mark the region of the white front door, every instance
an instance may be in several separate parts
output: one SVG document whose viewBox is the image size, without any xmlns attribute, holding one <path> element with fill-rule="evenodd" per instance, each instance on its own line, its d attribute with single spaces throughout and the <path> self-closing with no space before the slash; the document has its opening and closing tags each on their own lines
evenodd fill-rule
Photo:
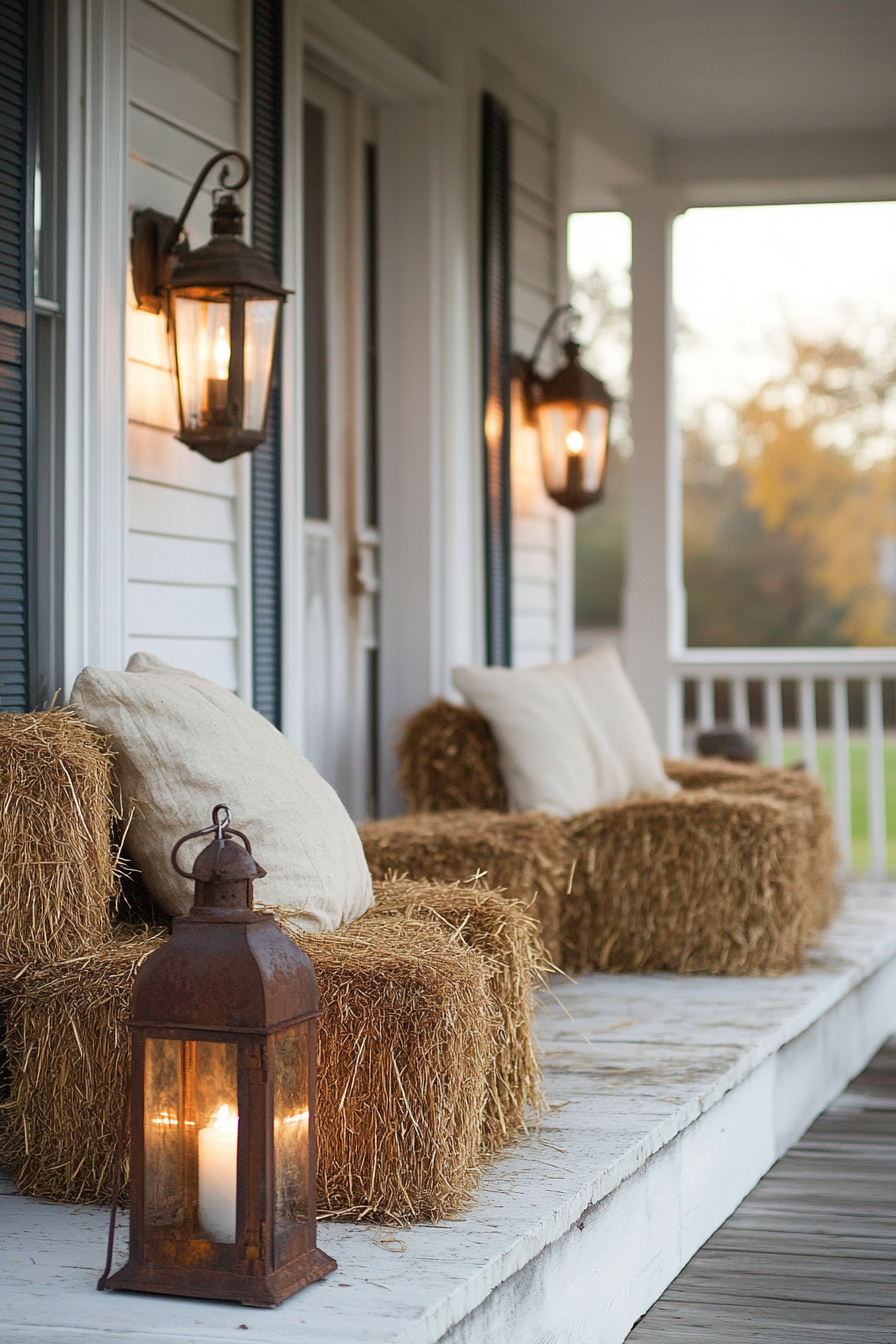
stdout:
<svg viewBox="0 0 896 1344">
<path fill-rule="evenodd" d="M 360 97 L 310 68 L 305 73 L 304 160 L 304 279 L 305 641 L 305 740 L 307 755 L 338 792 L 356 821 L 376 813 L 377 641 L 376 595 L 378 566 L 377 494 L 375 217 L 376 157 L 372 114 Z"/>
</svg>

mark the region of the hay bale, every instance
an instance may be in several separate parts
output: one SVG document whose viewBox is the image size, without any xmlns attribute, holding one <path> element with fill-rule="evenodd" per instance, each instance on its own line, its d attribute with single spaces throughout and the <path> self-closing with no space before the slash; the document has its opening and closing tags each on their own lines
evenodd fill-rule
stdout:
<svg viewBox="0 0 896 1344">
<path fill-rule="evenodd" d="M 29 714 L 0 714 L 0 960 L 20 964 L 35 958 L 58 961 L 75 956 L 103 942 L 110 934 L 109 902 L 116 894 L 115 860 L 110 841 L 113 821 L 111 755 L 105 738 L 64 708 Z"/>
<path fill-rule="evenodd" d="M 499 1022 L 490 997 L 487 966 L 479 953 L 428 918 L 363 918 L 334 933 L 297 935 L 316 969 L 321 999 L 318 1093 L 318 1207 L 322 1215 L 403 1224 L 454 1216 L 470 1203 L 480 1176 L 488 1078 L 496 1051 Z"/>
<path fill-rule="evenodd" d="M 8 990 L 6 1045 L 11 1081 L 6 1124 L 0 1138 L 0 1158 L 11 1166 L 20 1192 L 62 1202 L 103 1203 L 111 1197 L 115 1151 L 129 1067 L 128 1015 L 131 989 L 139 964 L 168 937 L 158 930 L 121 928 L 104 944 L 78 957 L 55 963 L 35 963 L 20 971 Z"/>
<path fill-rule="evenodd" d="M 371 1219 L 400 1224 L 455 1215 L 470 1201 L 480 1173 L 489 1084 L 501 1044 L 502 1022 L 494 1007 L 490 969 L 484 957 L 444 921 L 397 912 L 370 915 L 333 934 L 293 933 L 315 965 L 321 1000 L 318 1101 L 319 1210 L 324 1215 Z M 0 1157 L 11 1165 L 21 1192 L 63 1202 L 103 1203 L 110 1197 L 114 1149 L 128 1065 L 127 1013 L 137 965 L 168 935 L 147 929 L 124 931 L 91 954 L 56 965 L 32 965 L 18 975 L 10 999 L 7 1044 L 13 1080 L 8 1124 L 0 1140 Z"/>
<path fill-rule="evenodd" d="M 740 975 L 781 975 L 799 969 L 815 926 L 808 888 L 810 870 L 808 838 L 810 817 L 806 808 L 768 796 L 726 794 L 713 790 L 693 790 L 665 799 L 632 800 L 571 819 L 566 825 L 579 856 L 561 927 L 563 965 L 568 970 L 648 971 Z"/>
<path fill-rule="evenodd" d="M 505 784 L 499 767 L 497 745 L 487 720 L 476 710 L 437 698 L 408 719 L 398 749 L 401 781 L 410 812 L 439 812 L 466 809 L 507 811 L 507 798 Z"/>
<path fill-rule="evenodd" d="M 497 1017 L 497 1047 L 487 1081 L 487 1097 L 483 1128 L 483 1146 L 493 1153 L 526 1128 L 528 1116 L 540 1114 L 544 1104 L 535 1038 L 532 990 L 547 968 L 537 922 L 519 902 L 475 882 L 449 886 L 395 879 L 373 883 L 376 903 L 372 916 L 385 917 L 397 915 L 431 919 L 480 952 L 486 964 L 490 992 Z"/>
<path fill-rule="evenodd" d="M 819 779 L 799 769 L 782 769 L 752 765 L 737 764 L 719 760 L 701 761 L 665 761 L 666 772 L 686 789 L 714 789 L 721 792 L 742 795 L 751 794 L 767 795 L 808 810 L 809 819 L 808 843 L 809 857 L 806 897 L 809 905 L 813 936 L 822 933 L 840 909 L 842 891 L 838 876 L 839 859 L 832 814 L 824 787 Z"/>
<path fill-rule="evenodd" d="M 547 954 L 556 964 L 560 949 L 559 935 L 560 905 L 568 884 L 574 857 L 563 824 L 542 813 L 511 814 L 481 811 L 422 813 L 366 824 L 359 829 L 373 879 L 385 879 L 391 874 L 418 880 L 450 884 L 481 875 L 490 887 L 504 890 L 509 897 L 530 908 L 538 922 Z"/>
</svg>

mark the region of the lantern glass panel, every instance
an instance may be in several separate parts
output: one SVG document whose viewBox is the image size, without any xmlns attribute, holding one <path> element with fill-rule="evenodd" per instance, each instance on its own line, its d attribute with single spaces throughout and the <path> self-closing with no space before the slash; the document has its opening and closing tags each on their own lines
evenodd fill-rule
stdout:
<svg viewBox="0 0 896 1344">
<path fill-rule="evenodd" d="M 245 304 L 244 367 L 244 405 L 243 426 L 245 430 L 260 432 L 264 429 L 268 388 L 271 375 L 280 299 L 247 299 Z"/>
<path fill-rule="evenodd" d="M 147 1037 L 145 1048 L 144 1085 L 144 1196 L 146 1225 L 165 1229 L 178 1240 L 187 1237 L 205 1237 L 216 1243 L 233 1244 L 236 1238 L 237 1149 L 239 1122 L 237 1098 L 237 1046 L 231 1043 Z"/>
<path fill-rule="evenodd" d="M 609 414 L 607 407 L 598 404 L 567 402 L 545 404 L 537 408 L 538 427 L 540 434 L 546 483 L 549 490 L 563 492 L 569 489 L 595 493 L 599 491 L 603 477 L 606 457 Z"/>
<path fill-rule="evenodd" d="M 229 425 L 230 324 L 231 306 L 229 302 L 211 302 L 175 295 L 175 324 L 174 324 L 181 416 L 184 429 L 194 430 Z"/>
<path fill-rule="evenodd" d="M 304 1022 L 277 1035 L 275 1042 L 274 1125 L 275 1200 L 275 1253 L 278 1264 L 289 1258 L 288 1244 L 296 1230 L 308 1220 L 309 1143 L 309 1022 Z"/>
<path fill-rule="evenodd" d="M 145 1221 L 148 1226 L 184 1229 L 188 1220 L 187 1169 L 187 1133 L 184 1106 L 183 1041 L 149 1037 L 145 1044 L 144 1089 L 144 1182 Z"/>
</svg>

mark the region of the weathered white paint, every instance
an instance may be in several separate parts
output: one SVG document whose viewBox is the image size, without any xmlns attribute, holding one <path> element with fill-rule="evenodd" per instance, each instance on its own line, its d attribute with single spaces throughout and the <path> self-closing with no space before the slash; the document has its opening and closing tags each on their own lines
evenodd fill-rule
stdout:
<svg viewBox="0 0 896 1344">
<path fill-rule="evenodd" d="M 178 423 L 171 359 L 164 317 L 138 311 L 130 284 L 127 293 L 128 522 L 125 657 L 138 648 L 153 652 L 175 665 L 188 667 L 251 699 L 251 614 L 247 461 L 239 459 L 220 465 L 209 461 L 174 439 Z M 239 0 L 210 6 L 179 0 L 160 8 L 146 0 L 128 0 L 128 201 L 131 209 L 151 206 L 178 214 L 195 175 L 217 149 L 244 146 L 243 6 Z M 193 247 L 207 241 L 211 181 L 198 199 L 186 224 Z"/>
<path fill-rule="evenodd" d="M 122 1338 L 137 1344 L 218 1341 L 245 1324 L 258 1344 L 282 1344 L 300 1338 L 312 1344 L 414 1344 L 542 1344 L 547 1340 L 621 1344 L 629 1329 L 774 1161 L 860 1070 L 896 1025 L 896 887 L 854 887 L 823 948 L 802 974 L 766 980 L 669 976 L 584 976 L 575 984 L 557 977 L 537 1018 L 551 1107 L 540 1129 L 487 1170 L 479 1198 L 464 1221 L 401 1230 L 321 1224 L 318 1241 L 339 1261 L 337 1272 L 270 1313 L 212 1303 L 94 1293 L 95 1280 L 103 1259 L 107 1219 L 104 1210 L 61 1208 L 0 1194 L 0 1253 L 4 1267 L 4 1343 L 79 1344 Z M 125 1255 L 123 1227 L 117 1257 Z"/>
</svg>

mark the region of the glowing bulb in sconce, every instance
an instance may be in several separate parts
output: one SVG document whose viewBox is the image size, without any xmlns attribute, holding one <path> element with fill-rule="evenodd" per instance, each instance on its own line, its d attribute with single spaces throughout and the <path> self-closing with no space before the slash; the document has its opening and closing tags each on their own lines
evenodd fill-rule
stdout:
<svg viewBox="0 0 896 1344">
<path fill-rule="evenodd" d="M 575 455 L 581 454 L 585 446 L 585 441 L 584 436 L 581 431 L 574 429 L 569 432 L 566 437 L 566 446 L 570 454 Z"/>
</svg>

